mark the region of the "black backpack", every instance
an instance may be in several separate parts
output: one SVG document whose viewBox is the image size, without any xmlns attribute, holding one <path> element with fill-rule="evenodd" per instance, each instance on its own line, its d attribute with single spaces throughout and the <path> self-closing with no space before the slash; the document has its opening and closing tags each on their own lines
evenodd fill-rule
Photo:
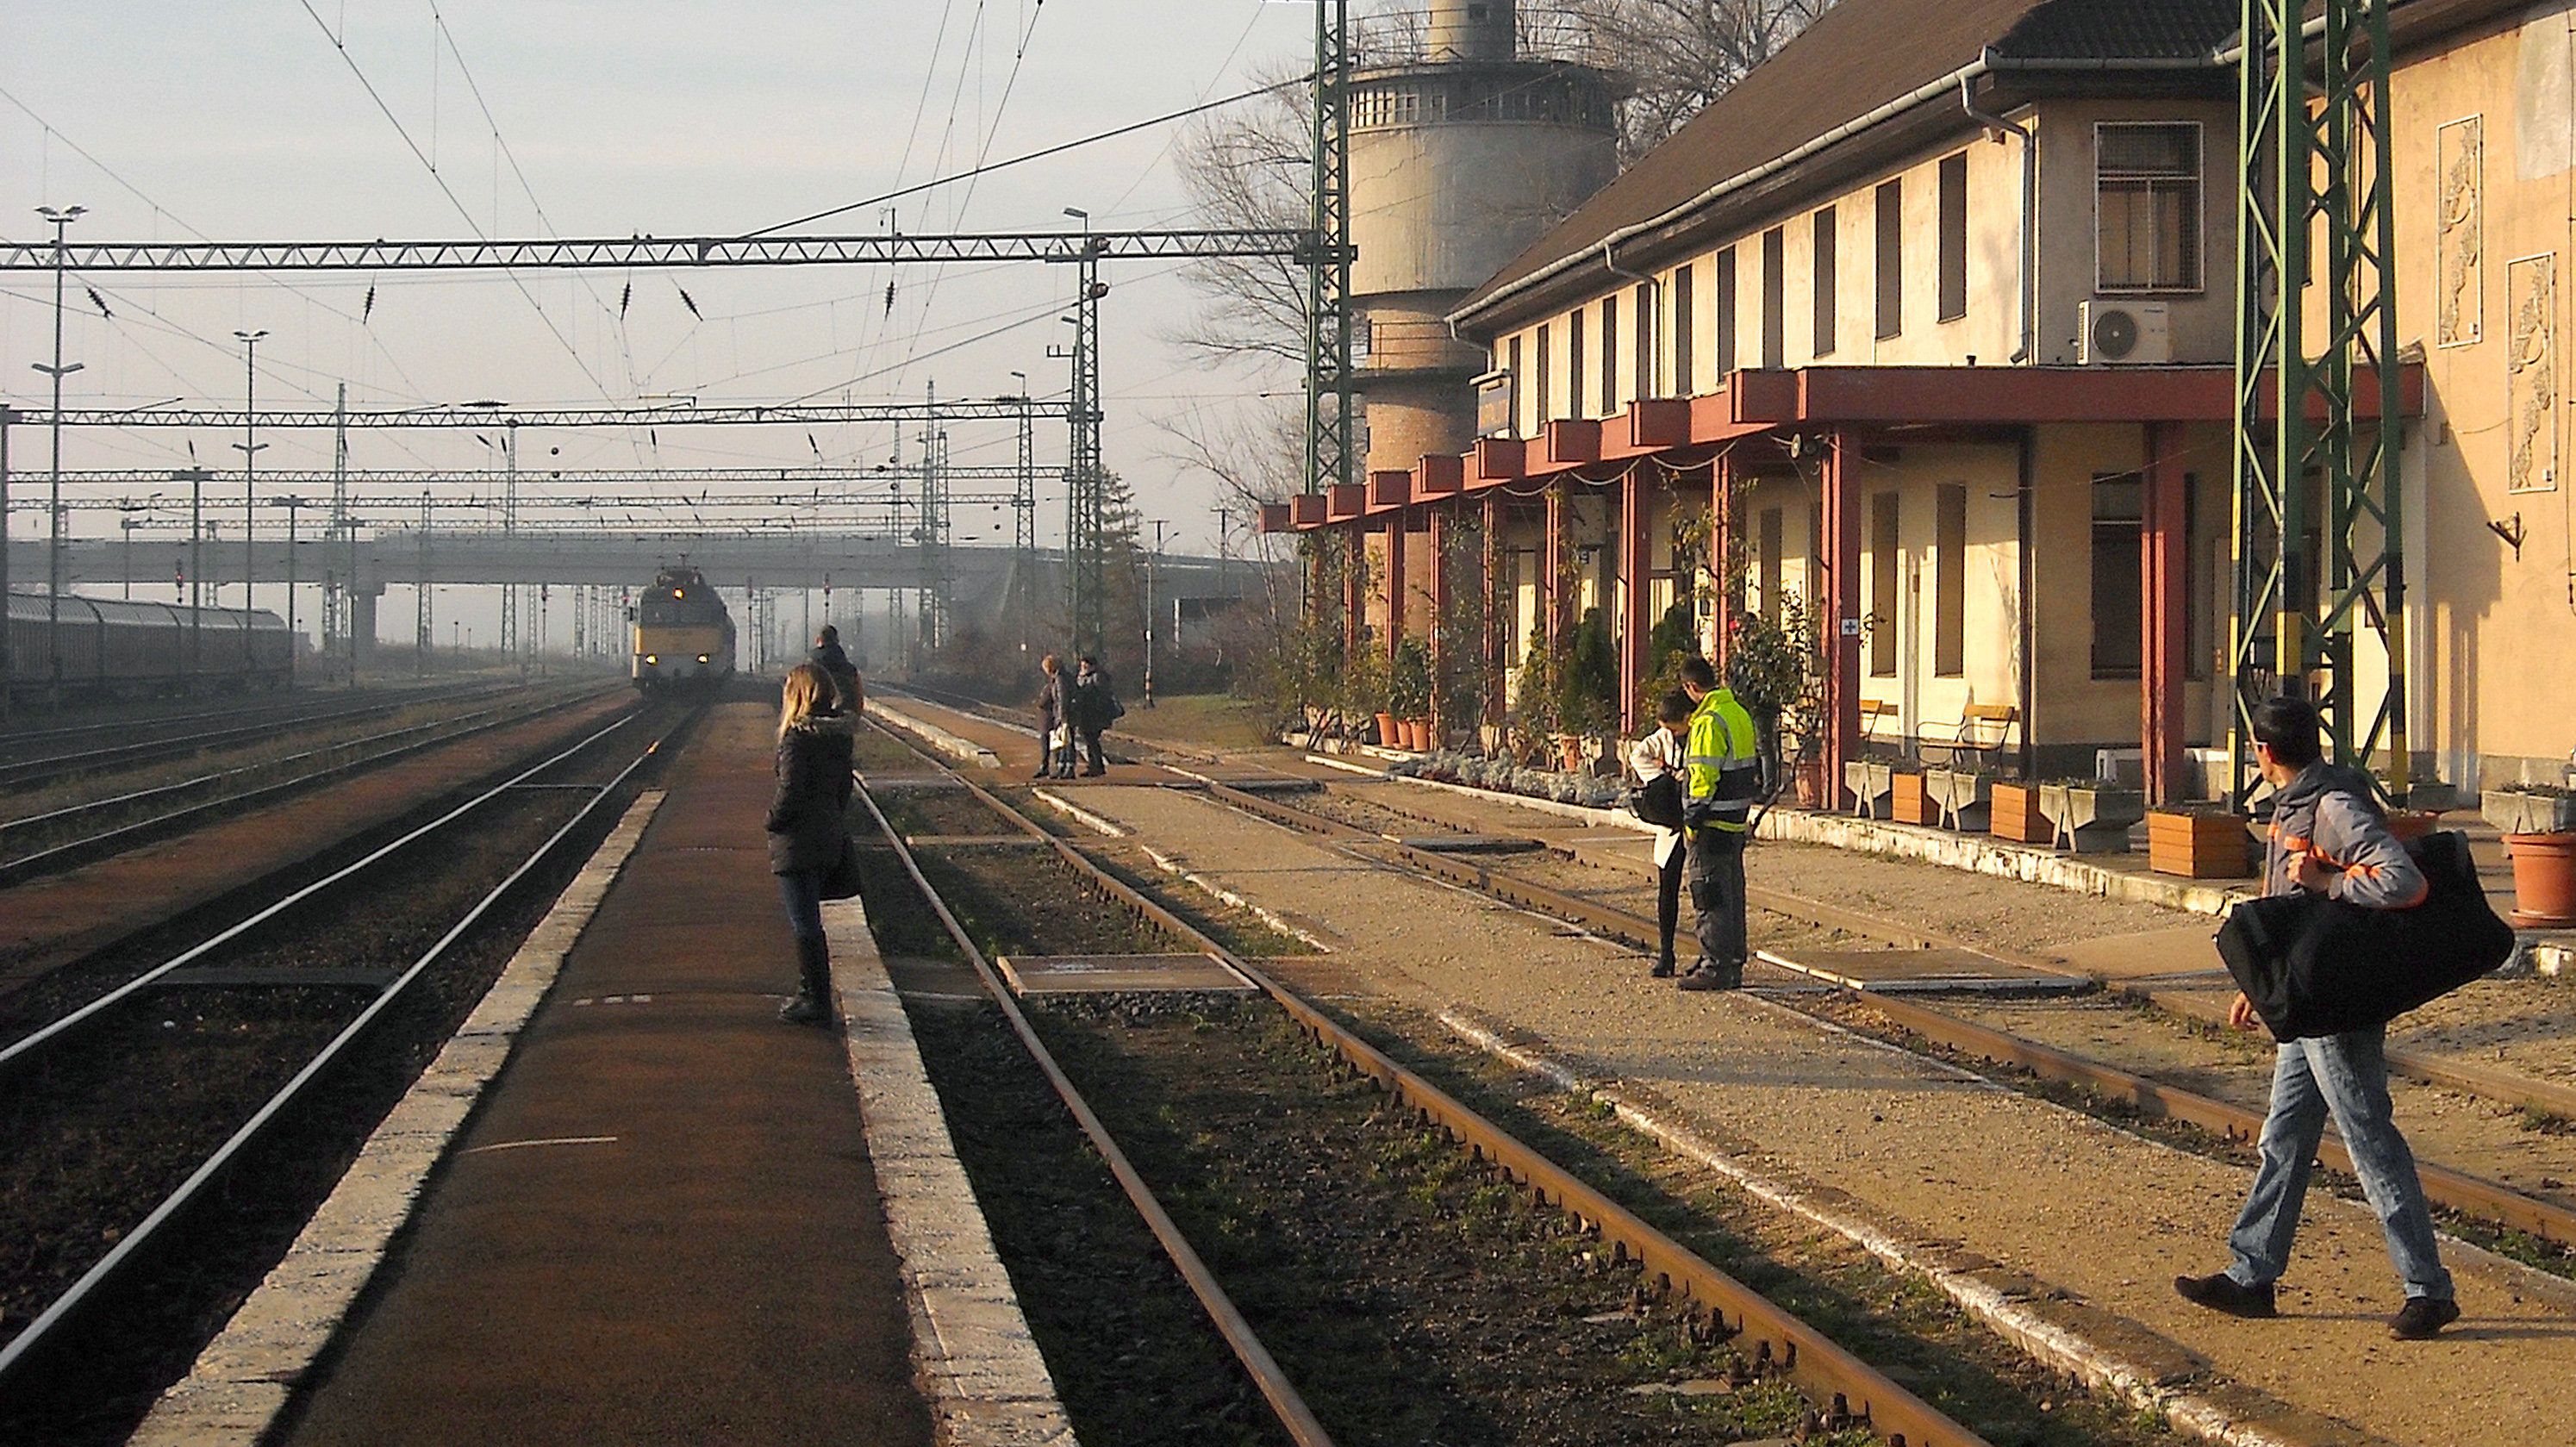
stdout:
<svg viewBox="0 0 2576 1447">
<path fill-rule="evenodd" d="M 1667 829 L 1680 829 L 1684 822 L 1684 804 L 1679 777 L 1666 771 L 1651 780 L 1627 790 L 1626 801 L 1632 813 L 1644 823 Z"/>
<path fill-rule="evenodd" d="M 2501 966 L 2515 950 L 2515 933 L 2489 906 L 2463 833 L 2441 830 L 2407 846 L 2430 886 L 2424 902 L 2404 910 L 2371 909 L 2304 891 L 2238 904 L 2217 935 L 2218 950 L 2236 982 L 2277 1041 L 2378 1027 Z"/>
</svg>

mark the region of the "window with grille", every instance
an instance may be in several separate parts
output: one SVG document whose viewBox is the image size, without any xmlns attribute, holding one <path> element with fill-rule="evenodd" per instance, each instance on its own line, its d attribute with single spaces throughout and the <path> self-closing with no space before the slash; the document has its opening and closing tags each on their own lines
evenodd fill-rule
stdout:
<svg viewBox="0 0 2576 1447">
<path fill-rule="evenodd" d="M 2197 122 L 2105 123 L 2096 126 L 2097 176 L 2097 290 L 2108 293 L 2196 292 L 2202 288 L 2202 128 Z"/>
</svg>

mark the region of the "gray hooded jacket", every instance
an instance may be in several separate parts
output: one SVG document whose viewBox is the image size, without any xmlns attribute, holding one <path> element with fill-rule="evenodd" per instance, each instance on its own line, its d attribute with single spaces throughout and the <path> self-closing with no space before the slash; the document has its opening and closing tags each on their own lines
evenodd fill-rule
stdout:
<svg viewBox="0 0 2576 1447">
<path fill-rule="evenodd" d="M 2419 867 L 2388 827 L 2368 776 L 2353 768 L 2319 761 L 2304 769 L 2276 794 L 2265 872 L 2265 895 L 2280 896 L 2294 893 L 2296 860 L 2311 855 L 2336 873 L 2325 890 L 2328 896 L 2367 908 L 2404 909 L 2422 903 L 2430 888 Z"/>
</svg>

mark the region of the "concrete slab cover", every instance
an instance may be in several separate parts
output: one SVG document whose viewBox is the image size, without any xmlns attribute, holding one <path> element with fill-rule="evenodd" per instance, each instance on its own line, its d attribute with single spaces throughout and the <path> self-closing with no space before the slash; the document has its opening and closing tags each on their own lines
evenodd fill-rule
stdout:
<svg viewBox="0 0 2576 1447">
<path fill-rule="evenodd" d="M 1201 954 L 1044 957 L 1002 957 L 995 962 L 1016 994 L 1022 996 L 1170 992 L 1251 993 L 1256 987 L 1214 957 Z"/>
<path fill-rule="evenodd" d="M 929 1447 L 933 1423 L 911 1376 L 911 1323 L 840 1038 L 775 1019 L 794 959 L 759 826 L 770 790 L 771 728 L 766 703 L 720 704 L 672 770 L 666 804 L 565 966 L 558 995 L 541 1010 L 424 1198 L 389 1285 L 362 1307 L 327 1377 L 307 1391 L 288 1443 L 840 1442 L 860 1423 L 889 1447 Z"/>
</svg>

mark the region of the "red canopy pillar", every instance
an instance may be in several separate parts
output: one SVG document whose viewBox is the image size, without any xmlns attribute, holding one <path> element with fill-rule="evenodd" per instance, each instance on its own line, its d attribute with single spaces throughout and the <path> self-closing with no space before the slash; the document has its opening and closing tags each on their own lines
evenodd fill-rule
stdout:
<svg viewBox="0 0 2576 1447">
<path fill-rule="evenodd" d="M 1551 481 L 1544 495 L 1544 538 L 1540 557 L 1541 567 L 1537 585 L 1538 613 L 1545 643 L 1552 650 L 1559 644 L 1565 632 L 1563 612 L 1568 600 L 1564 597 L 1563 575 L 1569 563 L 1565 527 L 1566 499 L 1564 486 Z"/>
<path fill-rule="evenodd" d="M 2185 750 L 2184 690 L 2188 667 L 2183 607 L 2188 583 L 2186 480 L 2172 455 L 2178 443 L 2172 424 L 2150 422 L 2144 425 L 2143 510 L 2141 533 L 2141 722 L 2146 794 L 2149 804 L 2173 804 L 2183 799 Z"/>
<path fill-rule="evenodd" d="M 1650 632 L 1648 574 L 1653 494 L 1642 476 L 1644 469 L 1641 463 L 1630 465 L 1621 477 L 1617 566 L 1620 591 L 1618 653 L 1620 684 L 1619 720 L 1623 734 L 1632 734 L 1641 726 L 1638 716 L 1638 696 L 1654 662 L 1647 657 Z"/>
<path fill-rule="evenodd" d="M 1454 539 L 1454 519 L 1451 505 L 1435 505 L 1429 509 L 1429 598 L 1431 613 L 1428 634 L 1431 672 L 1434 682 L 1433 715 L 1438 727 L 1445 731 L 1456 727 L 1459 721 L 1449 717 L 1443 686 L 1449 677 L 1454 641 L 1451 551 Z"/>
<path fill-rule="evenodd" d="M 1858 446 L 1849 434 L 1837 431 L 1828 437 L 1820 479 L 1822 536 L 1816 549 L 1825 573 L 1820 624 L 1826 683 L 1818 753 L 1822 771 L 1820 801 L 1830 809 L 1839 798 L 1845 762 L 1857 757 L 1860 734 L 1860 491 L 1853 476 Z"/>
<path fill-rule="evenodd" d="M 1337 541 L 1344 551 L 1343 587 L 1344 597 L 1345 657 L 1356 656 L 1365 639 L 1366 611 L 1366 556 L 1365 533 L 1357 523 L 1337 529 Z"/>
<path fill-rule="evenodd" d="M 1390 664 L 1401 649 L 1405 634 L 1405 604 L 1407 584 L 1406 508 L 1400 507 L 1385 515 L 1386 537 L 1385 593 L 1388 621 L 1385 644 Z"/>
</svg>

